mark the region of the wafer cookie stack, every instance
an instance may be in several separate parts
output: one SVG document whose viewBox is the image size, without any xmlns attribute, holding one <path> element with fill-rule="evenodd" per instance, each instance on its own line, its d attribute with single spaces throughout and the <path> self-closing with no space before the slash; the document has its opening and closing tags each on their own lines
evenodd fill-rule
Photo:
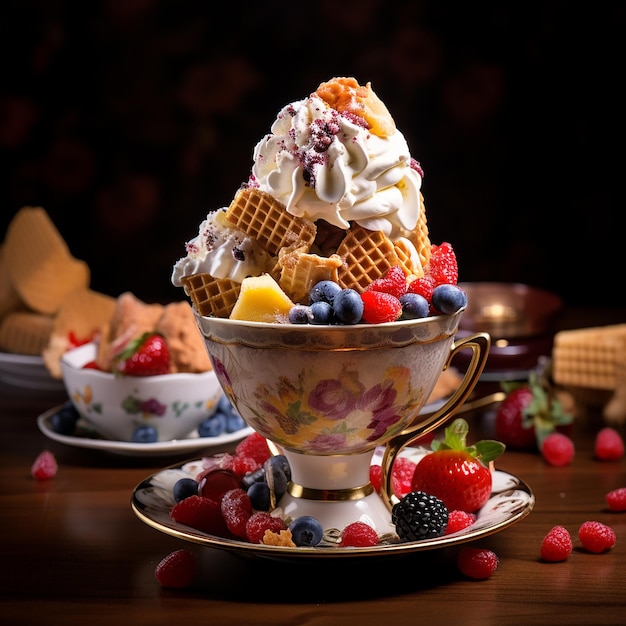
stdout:
<svg viewBox="0 0 626 626">
<path fill-rule="evenodd" d="M 552 356 L 553 379 L 556 384 L 568 389 L 580 405 L 602 407 L 604 416 L 607 421 L 623 423 L 626 419 L 626 406 L 619 406 L 615 404 L 616 392 L 626 387 L 626 324 L 618 324 L 605 326 L 562 331 L 555 334 Z"/>
</svg>

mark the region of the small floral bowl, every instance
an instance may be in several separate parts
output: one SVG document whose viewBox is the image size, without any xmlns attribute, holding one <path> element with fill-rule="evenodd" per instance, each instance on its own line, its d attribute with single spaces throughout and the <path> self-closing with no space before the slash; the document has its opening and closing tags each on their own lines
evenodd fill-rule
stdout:
<svg viewBox="0 0 626 626">
<path fill-rule="evenodd" d="M 214 412 L 222 393 L 217 377 L 212 370 L 200 373 L 181 373 L 142 377 L 120 376 L 83 366 L 95 359 L 97 350 L 96 343 L 90 343 L 69 351 L 62 356 L 61 365 L 63 380 L 69 397 L 81 416 L 87 421 L 103 436 L 111 440 L 142 443 L 140 442 L 168 441 L 187 437 L 204 420 Z"/>
</svg>

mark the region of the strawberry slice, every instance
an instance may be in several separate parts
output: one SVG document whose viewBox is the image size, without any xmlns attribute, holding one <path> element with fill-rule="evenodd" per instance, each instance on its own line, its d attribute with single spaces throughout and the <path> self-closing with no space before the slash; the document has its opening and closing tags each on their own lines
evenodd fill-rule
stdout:
<svg viewBox="0 0 626 626">
<path fill-rule="evenodd" d="M 148 376 L 161 375 L 170 373 L 170 352 L 164 337 L 160 334 L 155 332 L 147 332 L 137 339 L 129 341 L 125 347 L 116 358 L 112 368 L 115 373 L 130 376 Z"/>
</svg>

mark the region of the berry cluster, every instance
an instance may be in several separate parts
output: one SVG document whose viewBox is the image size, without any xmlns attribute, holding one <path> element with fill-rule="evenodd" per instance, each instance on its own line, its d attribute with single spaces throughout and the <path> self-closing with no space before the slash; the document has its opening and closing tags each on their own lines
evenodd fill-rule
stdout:
<svg viewBox="0 0 626 626">
<path fill-rule="evenodd" d="M 372 281 L 361 294 L 352 288 L 343 288 L 334 281 L 324 280 L 314 285 L 309 294 L 309 304 L 296 304 L 289 312 L 289 322 L 296 324 L 316 324 L 320 325 L 369 323 L 374 324 L 410 319 L 420 319 L 430 315 L 453 314 L 467 305 L 467 295 L 457 284 L 458 271 L 455 253 L 449 243 L 444 243 L 439 246 L 432 245 L 430 264 L 425 268 L 425 275 L 419 278 L 407 277 L 400 266 L 393 266 L 383 276 Z"/>
</svg>

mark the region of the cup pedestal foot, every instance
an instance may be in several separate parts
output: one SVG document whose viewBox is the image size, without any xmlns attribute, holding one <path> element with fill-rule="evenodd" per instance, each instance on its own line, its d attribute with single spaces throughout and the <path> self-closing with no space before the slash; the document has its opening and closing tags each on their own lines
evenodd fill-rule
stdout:
<svg viewBox="0 0 626 626">
<path fill-rule="evenodd" d="M 341 530 L 351 522 L 362 521 L 370 525 L 380 534 L 394 532 L 389 509 L 371 485 L 369 477 L 370 466 L 373 451 L 358 454 L 325 456 L 306 455 L 285 451 L 291 470 L 291 482 L 287 491 L 278 503 L 285 513 L 294 519 L 303 515 L 309 515 L 317 518 L 325 529 L 335 528 Z"/>
</svg>

